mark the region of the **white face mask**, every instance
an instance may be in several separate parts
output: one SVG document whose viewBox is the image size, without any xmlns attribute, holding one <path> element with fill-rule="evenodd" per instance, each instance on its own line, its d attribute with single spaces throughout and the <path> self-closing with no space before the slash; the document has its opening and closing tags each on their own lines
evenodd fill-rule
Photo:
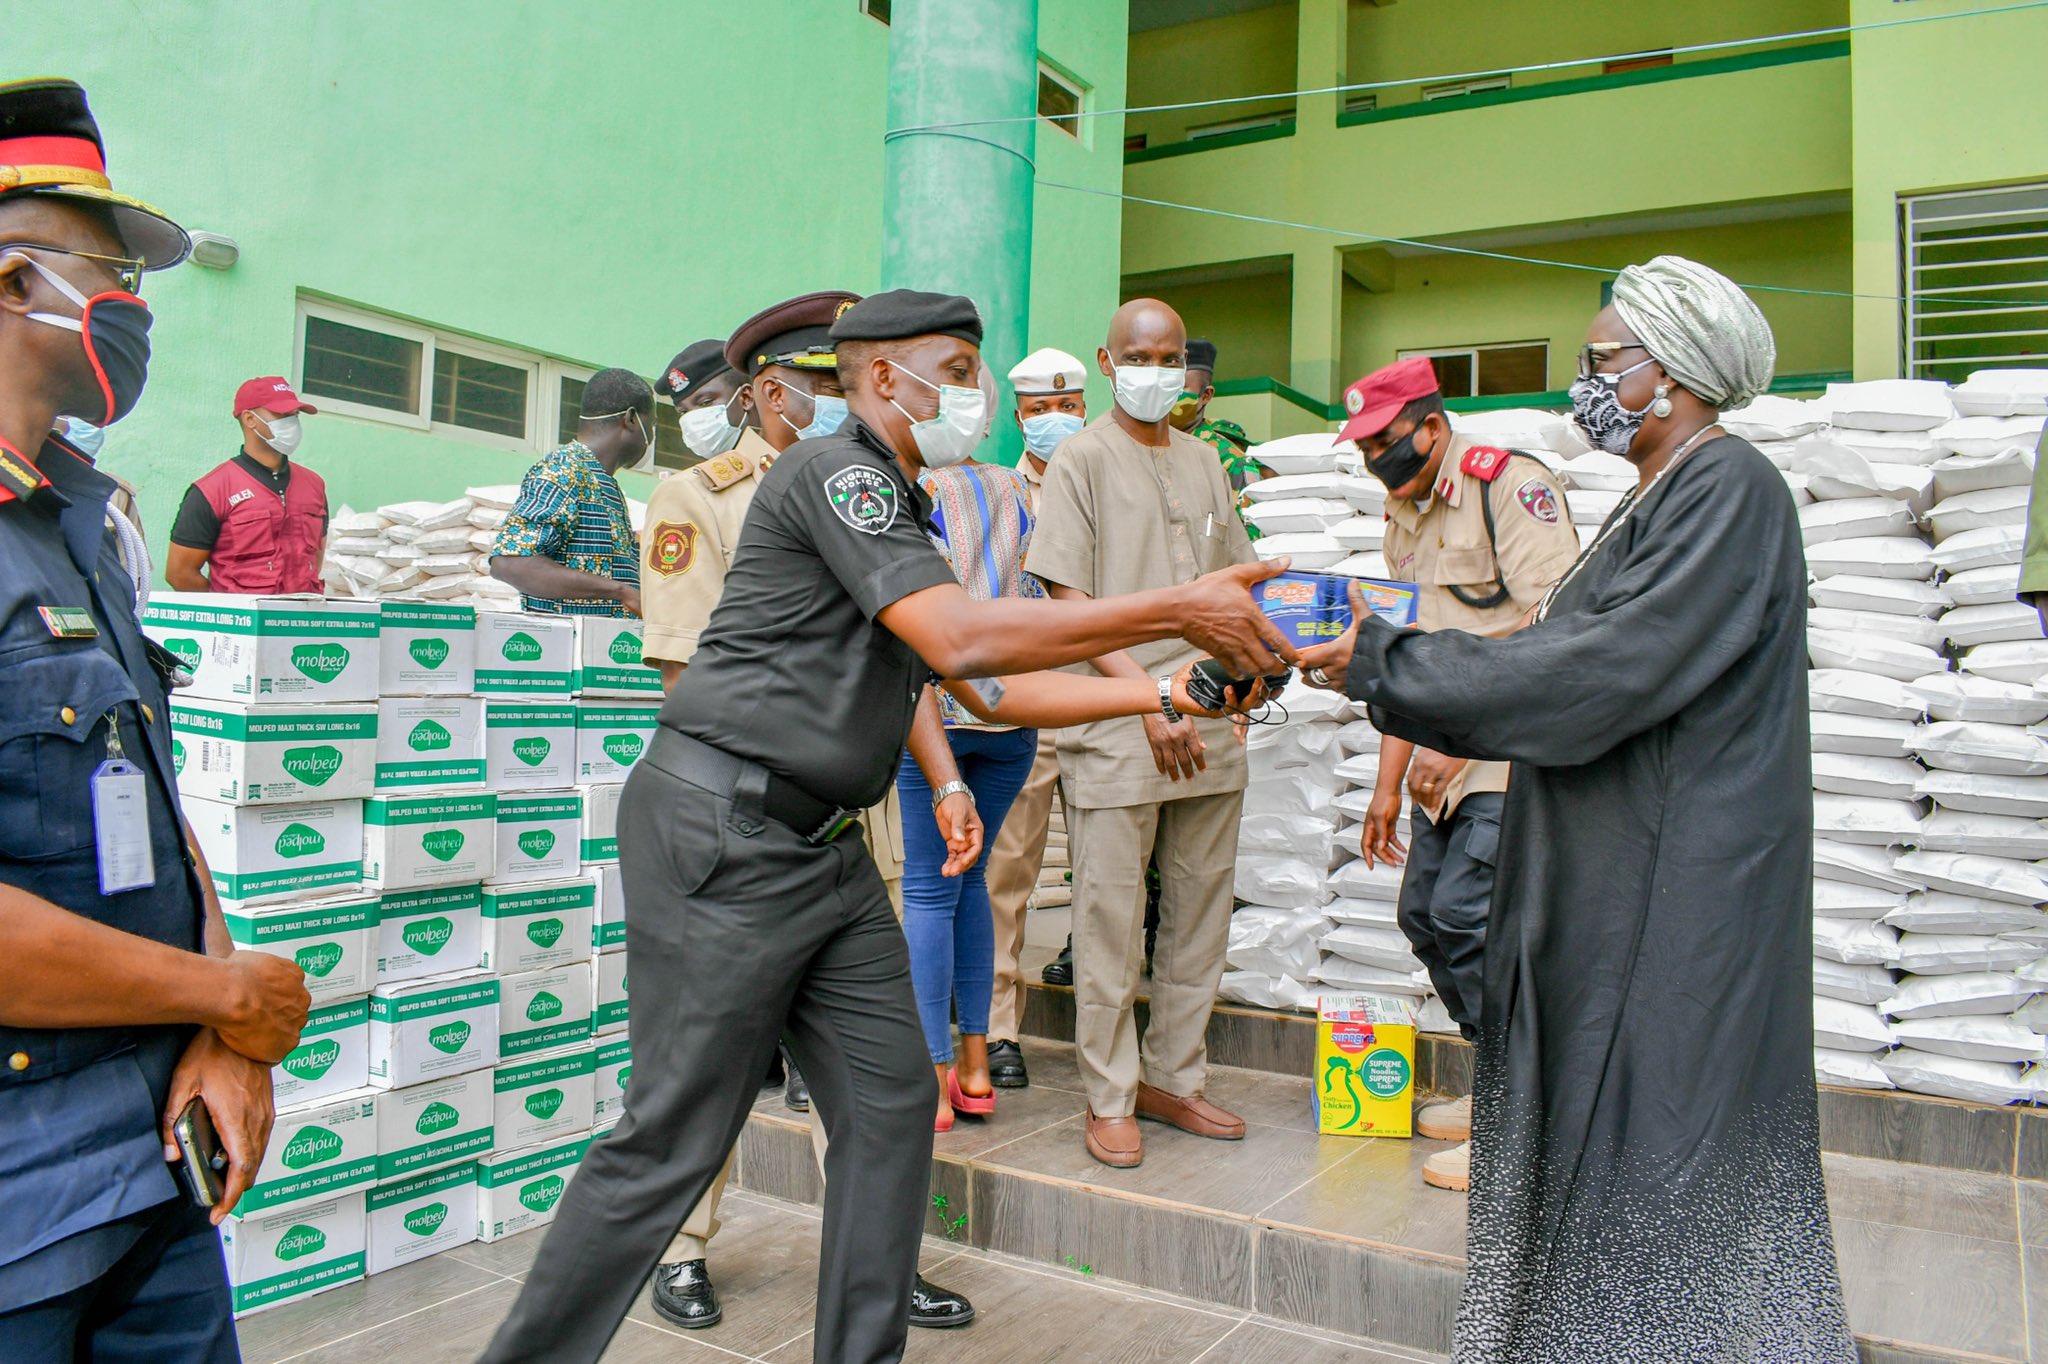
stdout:
<svg viewBox="0 0 2048 1364">
<path fill-rule="evenodd" d="M 890 360 L 892 368 L 939 393 L 938 411 L 931 419 L 915 419 L 892 398 L 890 403 L 911 422 L 911 434 L 924 464 L 932 468 L 946 468 L 966 462 L 988 429 L 989 415 L 987 398 L 979 387 L 971 388 L 935 384 Z"/>
<path fill-rule="evenodd" d="M 1179 367 L 1133 366 L 1114 366 L 1114 391 L 1117 402 L 1127 414 L 1141 422 L 1155 422 L 1165 417 L 1182 394 L 1187 370 Z"/>
<path fill-rule="evenodd" d="M 259 413 L 258 421 L 266 428 L 265 442 L 280 455 L 289 456 L 299 448 L 303 438 L 301 418 L 296 413 L 282 416 Z"/>
<path fill-rule="evenodd" d="M 1079 415 L 1053 410 L 1023 419 L 1021 426 L 1024 444 L 1028 452 L 1041 461 L 1049 461 L 1056 447 L 1063 441 L 1083 429 L 1085 422 Z"/>
<path fill-rule="evenodd" d="M 636 410 L 632 415 L 637 429 L 643 440 L 643 453 L 628 467 L 631 471 L 646 472 L 653 470 L 655 466 L 655 446 L 657 433 L 650 418 L 643 418 Z"/>
<path fill-rule="evenodd" d="M 741 429 L 732 423 L 727 414 L 731 399 L 725 404 L 689 409 L 678 414 L 679 427 L 685 443 L 694 454 L 708 460 L 731 449 L 738 443 Z"/>
</svg>

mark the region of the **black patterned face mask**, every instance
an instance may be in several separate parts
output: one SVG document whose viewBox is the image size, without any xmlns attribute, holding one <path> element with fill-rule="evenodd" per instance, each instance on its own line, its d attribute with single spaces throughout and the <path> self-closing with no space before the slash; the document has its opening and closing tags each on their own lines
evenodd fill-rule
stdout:
<svg viewBox="0 0 2048 1364">
<path fill-rule="evenodd" d="M 1418 452 L 1414 439 L 1422 427 L 1418 426 L 1390 445 L 1378 457 L 1367 457 L 1366 468 L 1390 490 L 1403 487 L 1421 473 L 1436 451 Z"/>
<path fill-rule="evenodd" d="M 1576 380 L 1569 388 L 1574 418 L 1593 447 L 1618 456 L 1625 456 L 1649 412 L 1649 408 L 1633 411 L 1623 406 L 1617 395 L 1621 379 L 1655 360 L 1647 359 L 1614 374 L 1596 374 Z"/>
</svg>

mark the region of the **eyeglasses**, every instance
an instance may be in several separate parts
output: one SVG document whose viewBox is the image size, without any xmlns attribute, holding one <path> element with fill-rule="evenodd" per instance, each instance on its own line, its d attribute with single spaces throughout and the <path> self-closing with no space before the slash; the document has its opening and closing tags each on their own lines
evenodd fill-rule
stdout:
<svg viewBox="0 0 2048 1364">
<path fill-rule="evenodd" d="M 146 264 L 143 260 L 118 257 L 53 246 L 37 242 L 0 242 L 0 249 L 16 249 L 25 248 L 77 257 L 98 262 L 114 274 L 122 290 L 139 297 Z"/>
<path fill-rule="evenodd" d="M 1577 375 L 1582 379 L 1590 377 L 1596 373 L 1601 362 L 1621 351 L 1646 349 L 1641 343 L 1611 342 L 1588 343 L 1579 352 Z"/>
</svg>

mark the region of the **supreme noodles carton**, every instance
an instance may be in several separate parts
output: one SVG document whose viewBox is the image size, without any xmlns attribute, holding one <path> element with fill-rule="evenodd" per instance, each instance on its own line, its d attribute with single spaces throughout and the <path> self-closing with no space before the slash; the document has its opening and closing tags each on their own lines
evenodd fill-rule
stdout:
<svg viewBox="0 0 2048 1364">
<path fill-rule="evenodd" d="M 224 915 L 232 939 L 238 947 L 266 952 L 292 960 L 305 972 L 305 984 L 316 1006 L 367 993 L 375 982 L 378 905 L 376 897 L 355 892 L 329 898 L 309 899 L 247 907 Z"/>
<path fill-rule="evenodd" d="M 1411 1137 L 1415 1027 L 1411 1003 L 1402 997 L 1366 995 L 1324 995 L 1319 1001 L 1312 1101 L 1319 1133 L 1381 1137 Z"/>
<path fill-rule="evenodd" d="M 485 702 L 486 785 L 496 792 L 560 788 L 575 781 L 577 737 L 575 705 L 567 699 L 549 701 L 494 699 Z"/>
<path fill-rule="evenodd" d="M 373 600 L 324 599 L 318 596 L 259 596 L 236 594 L 163 592 L 154 593 L 143 614 L 143 631 L 181 661 L 193 675 L 189 696 L 264 702 L 364 702 L 376 699 L 380 672 L 379 605 Z"/>
<path fill-rule="evenodd" d="M 362 883 L 363 801 L 351 800 L 286 805 L 240 806 L 189 797 L 180 804 L 205 857 L 223 909 L 236 910 L 252 905 L 303 897 L 315 893 L 355 889 Z"/>
<path fill-rule="evenodd" d="M 577 781 L 595 783 L 622 783 L 653 737 L 662 702 L 599 698 L 577 701 Z"/>
<path fill-rule="evenodd" d="M 479 971 L 379 985 L 370 1000 L 370 1076 L 372 1085 L 385 1089 L 401 1089 L 431 1080 L 490 1068 L 497 1060 L 500 983 L 497 977 Z"/>
<path fill-rule="evenodd" d="M 642 622 L 630 617 L 583 616 L 574 618 L 576 635 L 576 667 L 575 690 L 581 696 L 610 696 L 660 699 L 663 691 L 659 669 L 642 662 Z"/>
<path fill-rule="evenodd" d="M 501 1148 L 508 1150 L 549 1141 L 564 1135 L 589 1130 L 594 1120 L 595 1090 L 595 1055 L 589 1044 L 501 1062 L 494 1072 L 495 1122 Z"/>
<path fill-rule="evenodd" d="M 173 762 L 179 790 L 186 795 L 232 804 L 247 805 L 364 798 L 370 794 L 379 718 L 374 703 L 264 704 L 174 696 L 170 704 Z"/>
<path fill-rule="evenodd" d="M 481 888 L 469 885 L 385 893 L 378 901 L 376 980 L 380 984 L 473 970 L 480 964 L 482 949 Z"/>
<path fill-rule="evenodd" d="M 436 602 L 385 600 L 380 605 L 380 695 L 387 696 L 463 695 L 475 691 L 477 614 L 471 606 Z"/>
<path fill-rule="evenodd" d="M 477 1166 L 473 1161 L 378 1185 L 367 1193 L 367 1274 L 374 1275 L 475 1240 L 476 1233 Z"/>
<path fill-rule="evenodd" d="M 482 893 L 485 934 L 482 966 L 504 975 L 543 969 L 586 960 L 592 955 L 592 920 L 597 889 L 589 878 L 577 878 L 559 881 L 485 886 Z"/>
<path fill-rule="evenodd" d="M 232 1295 L 233 1314 L 238 1318 L 363 1279 L 365 1272 L 365 1194 L 357 1191 L 257 1212 L 243 1205 L 220 1226 L 220 1238 Z"/>
<path fill-rule="evenodd" d="M 582 797 L 574 788 L 556 790 L 507 792 L 497 795 L 497 850 L 491 883 L 501 885 L 553 880 L 574 876 L 580 866 L 579 845 L 583 809 Z"/>
<path fill-rule="evenodd" d="M 575 678 L 576 638 L 574 618 L 521 612 L 478 611 L 476 618 L 475 692 L 489 696 L 503 695 L 568 698 L 573 694 Z"/>
<path fill-rule="evenodd" d="M 425 697 L 385 697 L 378 702 L 374 782 L 376 792 L 419 791 L 480 786 L 485 778 L 484 701 L 470 697 L 429 696 Z"/>
<path fill-rule="evenodd" d="M 540 1145 L 495 1153 L 479 1162 L 478 1240 L 490 1242 L 551 1223 L 560 1199 L 587 1150 L 591 1137 L 588 1132 L 564 1136 Z"/>
<path fill-rule="evenodd" d="M 363 867 L 365 882 L 385 891 L 480 882 L 494 871 L 496 843 L 496 797 L 488 792 L 451 792 L 419 795 L 378 795 L 365 802 Z"/>
<path fill-rule="evenodd" d="M 368 998 L 356 998 L 311 1008 L 297 1044 L 272 1070 L 274 1105 L 283 1108 L 318 1102 L 343 1093 L 364 1088 L 368 1082 Z"/>
<path fill-rule="evenodd" d="M 378 1180 L 405 1178 L 475 1159 L 495 1145 L 491 1071 L 478 1070 L 389 1091 L 379 1099 L 378 1128 Z"/>
</svg>

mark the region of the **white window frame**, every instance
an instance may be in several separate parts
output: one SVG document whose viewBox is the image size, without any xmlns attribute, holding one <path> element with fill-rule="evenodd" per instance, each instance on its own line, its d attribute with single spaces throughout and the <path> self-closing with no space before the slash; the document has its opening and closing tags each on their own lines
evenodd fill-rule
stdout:
<svg viewBox="0 0 2048 1364">
<path fill-rule="evenodd" d="M 889 20 L 875 14 L 871 6 L 871 0 L 860 0 L 860 10 L 862 15 L 886 27 L 890 26 Z"/>
<path fill-rule="evenodd" d="M 1397 359 L 1463 356 L 1470 360 L 1472 392 L 1463 394 L 1444 394 L 1446 398 L 1476 398 L 1480 375 L 1480 355 L 1486 351 L 1507 350 L 1521 350 L 1539 346 L 1544 351 L 1544 370 L 1546 377 L 1549 372 L 1549 341 L 1545 338 L 1469 345 L 1398 349 L 1396 353 Z"/>
<path fill-rule="evenodd" d="M 2048 296 L 2048 246 L 2020 246 L 2043 241 L 2040 231 L 1999 232 L 2000 219 L 2018 219 L 2023 229 L 2042 218 L 2041 198 L 2048 195 L 2048 182 L 2032 182 L 1971 190 L 1899 195 L 1900 374 L 1957 383 L 1969 369 L 2040 366 L 2044 360 L 2037 344 L 2048 332 L 2040 327 L 2013 328 L 2003 319 L 2036 316 L 2045 310 L 2027 303 L 2002 303 L 1990 298 L 1986 308 L 1970 310 L 1925 303 L 1925 299 L 2020 293 L 2030 300 Z M 1975 226 L 1978 236 L 1962 239 L 1950 238 L 1930 245 L 1988 244 L 2000 249 L 2002 258 L 1962 262 L 1923 261 L 1920 229 L 1938 230 L 1942 222 Z M 1954 271 L 1996 265 L 2040 266 L 2040 279 L 2016 283 L 1952 283 Z M 1981 341 L 1983 353 L 1949 361 L 1923 360 L 1916 354 L 1922 344 L 1944 341 Z M 1923 331 L 1922 323 L 1947 321 L 1960 315 L 1983 319 L 1971 332 Z M 2012 196 L 2010 209 L 1993 206 L 2004 195 Z M 2005 241 L 2013 242 L 2014 255 L 2005 255 Z M 1945 205 L 1964 211 L 1944 213 Z"/>
<path fill-rule="evenodd" d="M 1071 129 L 1056 121 L 1052 115 L 1039 114 L 1038 119 L 1077 142 L 1085 142 L 1084 133 L 1086 129 L 1089 87 L 1076 76 L 1041 55 L 1037 58 L 1037 73 L 1040 80 L 1048 78 L 1074 96 L 1076 108 Z M 1036 105 L 1037 88 L 1034 84 L 1034 109 Z"/>
<path fill-rule="evenodd" d="M 1506 73 L 1445 82 L 1423 86 L 1420 92 L 1420 101 L 1427 102 L 1457 98 L 1476 93 L 1506 90 L 1511 88 L 1511 76 Z"/>
<path fill-rule="evenodd" d="M 594 368 L 531 351 L 526 351 L 408 322 L 383 313 L 302 295 L 296 303 L 292 373 L 293 384 L 303 392 L 307 321 L 312 317 L 413 342 L 421 347 L 421 381 L 415 397 L 419 411 L 408 413 L 323 395 L 311 395 L 323 414 L 346 416 L 518 454 L 545 453 L 557 448 L 556 424 L 564 378 L 586 382 L 597 372 Z M 435 354 L 443 348 L 455 353 L 521 369 L 528 375 L 524 439 L 432 419 Z"/>
</svg>

